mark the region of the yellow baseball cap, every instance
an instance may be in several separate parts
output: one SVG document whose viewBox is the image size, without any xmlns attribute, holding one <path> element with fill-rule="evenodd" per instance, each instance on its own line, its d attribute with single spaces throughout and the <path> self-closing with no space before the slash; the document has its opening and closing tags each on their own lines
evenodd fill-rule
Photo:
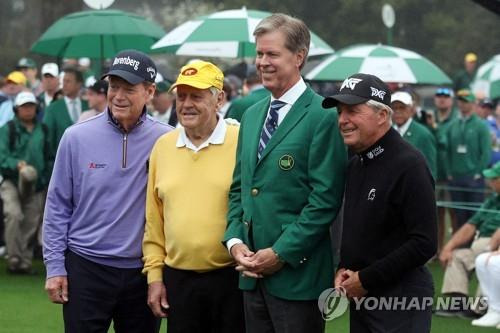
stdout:
<svg viewBox="0 0 500 333">
<path fill-rule="evenodd" d="M 18 71 L 14 71 L 10 73 L 7 75 L 6 80 L 8 83 L 9 81 L 19 85 L 26 85 L 27 81 L 27 79 L 25 75 L 22 72 Z"/>
<path fill-rule="evenodd" d="M 465 56 L 464 60 L 467 62 L 476 62 L 477 60 L 477 56 L 476 54 L 471 52 L 472 53 L 467 53 Z"/>
<path fill-rule="evenodd" d="M 199 60 L 197 60 L 182 67 L 175 83 L 170 87 L 169 92 L 179 85 L 186 85 L 200 89 L 207 89 L 213 86 L 221 91 L 223 87 L 224 74 L 218 67 L 211 63 Z"/>
</svg>

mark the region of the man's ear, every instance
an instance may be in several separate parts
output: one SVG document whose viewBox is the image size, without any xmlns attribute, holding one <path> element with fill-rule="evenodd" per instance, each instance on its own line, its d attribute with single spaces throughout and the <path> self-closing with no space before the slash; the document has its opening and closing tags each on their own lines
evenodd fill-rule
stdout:
<svg viewBox="0 0 500 333">
<path fill-rule="evenodd" d="M 379 117 L 378 122 L 379 125 L 381 125 L 387 122 L 388 122 L 389 119 L 387 118 L 391 118 L 391 116 L 390 111 L 384 108 L 385 109 L 380 110 L 377 112 Z"/>
<path fill-rule="evenodd" d="M 156 85 L 154 82 L 153 84 L 149 85 L 146 90 L 147 90 L 148 98 L 148 102 L 152 100 L 154 96 L 156 89 Z"/>
<path fill-rule="evenodd" d="M 218 93 L 217 100 L 217 110 L 222 106 L 225 96 L 225 92 L 226 91 L 222 90 Z"/>
</svg>

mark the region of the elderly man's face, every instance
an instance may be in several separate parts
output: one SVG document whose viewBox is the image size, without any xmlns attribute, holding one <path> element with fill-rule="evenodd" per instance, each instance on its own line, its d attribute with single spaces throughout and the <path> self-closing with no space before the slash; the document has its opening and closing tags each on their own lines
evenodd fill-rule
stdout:
<svg viewBox="0 0 500 333">
<path fill-rule="evenodd" d="M 133 85 L 124 80 L 119 77 L 111 75 L 109 78 L 109 85 L 107 97 L 108 105 L 115 119 L 117 119 L 120 123 L 125 122 L 134 121 L 138 119 L 142 113 L 144 107 L 154 94 L 155 88 L 154 84 L 145 86 L 143 83 Z"/>
<path fill-rule="evenodd" d="M 304 59 L 304 52 L 300 51 L 295 54 L 285 47 L 285 34 L 279 30 L 266 33 L 256 38 L 256 50 L 257 54 L 256 61 L 256 67 L 261 76 L 263 85 L 270 91 L 274 97 L 279 98 L 298 81 L 300 74 L 300 67 Z"/>
<path fill-rule="evenodd" d="M 392 118 L 393 122 L 398 126 L 402 126 L 403 125 L 411 118 L 413 114 L 411 106 L 406 105 L 401 102 L 397 101 L 396 101 L 391 104 L 391 106 L 394 112 Z"/>
<path fill-rule="evenodd" d="M 339 128 L 345 144 L 351 148 L 355 152 L 360 152 L 370 147 L 380 136 L 382 124 L 385 122 L 383 118 L 385 111 L 376 112 L 366 104 L 348 105 L 340 103 L 338 107 L 339 119 Z"/>
<path fill-rule="evenodd" d="M 217 121 L 217 112 L 221 105 L 224 97 L 224 92 L 220 92 L 215 95 L 208 89 L 199 89 L 185 85 L 177 85 L 176 110 L 179 121 L 184 128 L 188 131 L 193 130 L 206 132 L 205 131 L 215 128 Z"/>
</svg>

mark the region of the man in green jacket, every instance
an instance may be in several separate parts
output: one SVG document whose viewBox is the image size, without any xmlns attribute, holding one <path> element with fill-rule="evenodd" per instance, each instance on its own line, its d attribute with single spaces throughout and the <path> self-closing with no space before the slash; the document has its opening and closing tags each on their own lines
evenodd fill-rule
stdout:
<svg viewBox="0 0 500 333">
<path fill-rule="evenodd" d="M 263 99 L 269 96 L 270 92 L 263 85 L 260 77 L 255 67 L 256 66 L 251 66 L 248 72 L 247 77 L 245 80 L 245 85 L 247 89 L 248 93 L 244 96 L 233 101 L 228 111 L 226 118 L 230 118 L 235 119 L 241 122 L 243 114 L 247 109 Z"/>
<path fill-rule="evenodd" d="M 317 303 L 318 298 L 325 289 L 332 287 L 334 269 L 329 228 L 340 210 L 344 187 L 344 176 L 346 164 L 346 151 L 337 126 L 337 115 L 335 111 L 323 109 L 321 105 L 323 99 L 305 84 L 300 74 L 308 53 L 310 38 L 309 30 L 302 21 L 283 14 L 275 14 L 262 20 L 255 30 L 257 55 L 256 66 L 262 77 L 263 84 L 271 93 L 271 97 L 266 98 L 247 110 L 243 116 L 240 129 L 234 175 L 229 197 L 228 226 L 223 239 L 238 265 L 236 269 L 242 272 L 239 285 L 244 292 L 244 307 L 247 332 L 323 332 L 325 323 Z"/>
<path fill-rule="evenodd" d="M 459 116 L 450 125 L 446 133 L 447 149 L 446 168 L 451 187 L 457 187 L 451 191 L 452 202 L 467 203 L 482 202 L 484 198 L 484 194 L 482 191 L 484 187 L 484 182 L 481 171 L 488 167 L 491 155 L 491 137 L 488 127 L 483 120 L 476 115 L 473 111 L 475 100 L 474 94 L 469 90 L 462 90 L 457 93 L 458 105 L 460 112 Z M 457 221 L 457 227 L 459 228 L 467 222 L 472 215 L 472 211 L 465 209 L 456 209 Z"/>
<path fill-rule="evenodd" d="M 49 140 L 51 144 L 51 148 L 50 151 L 52 156 L 55 156 L 58 148 L 59 142 L 65 130 L 70 126 L 77 122 L 81 113 L 89 108 L 87 102 L 80 99 L 80 90 L 83 84 L 83 76 L 77 69 L 69 68 L 64 71 L 62 90 L 65 98 L 52 102 L 45 110 L 43 121 L 47 126 L 49 130 Z"/>
<path fill-rule="evenodd" d="M 8 256 L 7 269 L 10 273 L 19 274 L 32 273 L 33 242 L 41 221 L 46 187 L 49 179 L 49 162 L 46 152 L 48 145 L 46 131 L 41 123 L 36 121 L 37 99 L 31 92 L 21 92 L 16 97 L 14 110 L 15 118 L 0 128 L 0 172 L 5 179 L 0 187 L 0 193 L 3 203 L 5 218 L 5 239 Z"/>
<path fill-rule="evenodd" d="M 440 87 L 435 91 L 434 100 L 435 109 L 427 113 L 426 122 L 427 126 L 435 136 L 437 144 L 437 166 L 436 189 L 436 199 L 439 201 L 451 201 L 450 192 L 444 187 L 448 187 L 448 181 L 447 172 L 445 168 L 447 157 L 446 134 L 450 125 L 457 116 L 457 112 L 453 107 L 453 100 L 454 94 L 452 88 Z M 444 244 L 445 234 L 445 220 L 446 210 L 449 214 L 453 231 L 458 230 L 457 225 L 455 212 L 452 208 L 438 207 L 438 253 Z"/>
<path fill-rule="evenodd" d="M 394 123 L 394 127 L 404 139 L 420 151 L 424 156 L 427 162 L 429 168 L 434 179 L 436 179 L 437 171 L 436 159 L 437 161 L 436 140 L 432 133 L 423 125 L 413 120 L 413 112 L 412 108 L 413 104 L 413 99 L 409 93 L 402 91 L 398 91 L 392 95 L 391 106 L 394 112 L 392 118 Z"/>
</svg>

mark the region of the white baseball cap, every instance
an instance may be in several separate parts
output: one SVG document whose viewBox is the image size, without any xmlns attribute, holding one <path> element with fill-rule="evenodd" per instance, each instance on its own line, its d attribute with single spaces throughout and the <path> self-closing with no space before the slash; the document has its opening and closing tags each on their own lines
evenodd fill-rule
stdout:
<svg viewBox="0 0 500 333">
<path fill-rule="evenodd" d="M 408 106 L 412 106 L 413 104 L 413 100 L 410 94 L 406 92 L 402 91 L 399 91 L 392 94 L 391 103 L 393 103 L 397 101 L 402 103 Z"/>
<path fill-rule="evenodd" d="M 58 77 L 59 73 L 59 68 L 57 64 L 55 63 L 45 63 L 42 67 L 41 72 L 42 76 L 46 74 L 52 75 L 54 77 Z"/>
<path fill-rule="evenodd" d="M 25 91 L 18 93 L 18 94 L 15 99 L 15 106 L 21 106 L 25 104 L 30 103 L 36 104 L 38 103 L 36 98 L 34 94 L 32 92 Z"/>
</svg>

